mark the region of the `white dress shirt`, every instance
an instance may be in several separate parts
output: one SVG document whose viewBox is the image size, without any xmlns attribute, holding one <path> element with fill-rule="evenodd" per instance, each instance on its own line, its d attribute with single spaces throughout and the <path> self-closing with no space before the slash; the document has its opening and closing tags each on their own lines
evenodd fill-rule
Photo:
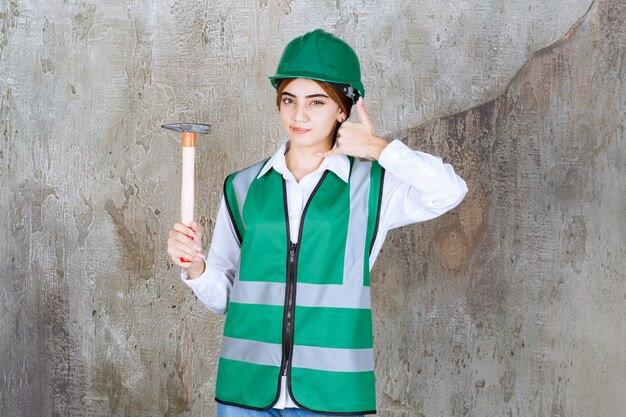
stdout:
<svg viewBox="0 0 626 417">
<path fill-rule="evenodd" d="M 386 170 L 383 185 L 381 208 L 378 230 L 369 259 L 370 271 L 389 230 L 398 227 L 434 218 L 450 210 L 459 204 L 467 192 L 467 186 L 463 179 L 456 175 L 451 165 L 442 163 L 442 159 L 420 151 L 414 151 L 399 140 L 394 140 L 388 144 L 380 155 L 378 162 Z M 202 303 L 211 311 L 217 314 L 225 314 L 236 270 L 239 266 L 240 248 L 234 227 L 230 220 L 225 201 L 222 197 L 208 254 L 204 273 L 196 279 L 190 280 L 185 269 L 181 270 L 181 278 L 194 292 Z M 286 141 L 272 156 L 259 173 L 259 177 L 272 168 L 282 175 L 286 183 L 287 198 L 291 239 L 295 243 L 298 239 L 299 225 L 303 209 L 309 197 L 325 170 L 329 170 L 348 183 L 350 164 L 347 155 L 339 154 L 324 158 L 318 169 L 305 176 L 298 183 L 286 165 L 285 154 L 290 144 Z M 286 376 L 283 377 L 280 396 L 274 408 L 296 407 L 286 389 Z"/>
</svg>

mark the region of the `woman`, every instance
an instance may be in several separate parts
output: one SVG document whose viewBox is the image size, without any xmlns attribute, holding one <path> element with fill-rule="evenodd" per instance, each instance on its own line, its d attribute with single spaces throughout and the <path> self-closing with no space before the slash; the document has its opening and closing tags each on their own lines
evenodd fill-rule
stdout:
<svg viewBox="0 0 626 417">
<path fill-rule="evenodd" d="M 376 412 L 369 274 L 389 229 L 434 218 L 458 205 L 468 190 L 464 181 L 442 159 L 411 149 L 397 139 L 390 143 L 376 136 L 365 111 L 358 58 L 350 46 L 329 33 L 317 29 L 291 41 L 284 51 L 276 74 L 269 78 L 276 89 L 281 124 L 289 138 L 272 157 L 228 176 L 208 256 L 202 255 L 200 226 L 194 223 L 191 228 L 177 223 L 169 233 L 168 251 L 173 261 L 182 268 L 181 277 L 211 311 L 222 315 L 228 309 L 222 342 L 216 388 L 219 416 L 247 416 L 362 415 Z M 360 122 L 346 122 L 355 103 Z M 181 257 L 192 261 L 180 262 Z"/>
</svg>

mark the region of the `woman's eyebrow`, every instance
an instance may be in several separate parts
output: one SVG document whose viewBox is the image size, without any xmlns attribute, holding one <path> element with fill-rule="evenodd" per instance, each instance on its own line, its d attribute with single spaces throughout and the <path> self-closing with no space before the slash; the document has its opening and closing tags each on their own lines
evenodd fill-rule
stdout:
<svg viewBox="0 0 626 417">
<path fill-rule="evenodd" d="M 319 97 L 324 98 L 328 98 L 330 97 L 324 94 L 311 94 L 313 95 L 309 95 L 305 96 L 305 99 L 313 98 L 317 98 Z M 283 90 L 282 95 L 285 95 L 295 98 L 297 97 L 293 94 Z"/>
</svg>

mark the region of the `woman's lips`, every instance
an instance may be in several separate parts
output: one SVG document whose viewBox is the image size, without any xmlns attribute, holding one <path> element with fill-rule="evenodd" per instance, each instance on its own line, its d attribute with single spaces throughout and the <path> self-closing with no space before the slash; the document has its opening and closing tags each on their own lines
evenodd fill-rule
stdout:
<svg viewBox="0 0 626 417">
<path fill-rule="evenodd" d="M 295 127 L 292 126 L 291 128 L 294 133 L 298 134 L 302 134 L 306 133 L 310 131 L 310 129 L 299 128 Z"/>
</svg>

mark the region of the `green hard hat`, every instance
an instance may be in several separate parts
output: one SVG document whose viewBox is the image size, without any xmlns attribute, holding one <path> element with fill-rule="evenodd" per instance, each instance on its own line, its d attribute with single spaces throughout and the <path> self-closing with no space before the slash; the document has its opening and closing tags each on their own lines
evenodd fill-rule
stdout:
<svg viewBox="0 0 626 417">
<path fill-rule="evenodd" d="M 277 87 L 277 80 L 287 78 L 303 78 L 339 84 L 349 84 L 362 96 L 366 95 L 361 79 L 360 64 L 357 56 L 353 49 L 344 41 L 321 29 L 317 29 L 294 39 L 287 45 L 283 53 L 275 75 L 268 77 L 275 88 Z M 358 99 L 358 95 L 351 95 L 354 102 Z"/>
</svg>

